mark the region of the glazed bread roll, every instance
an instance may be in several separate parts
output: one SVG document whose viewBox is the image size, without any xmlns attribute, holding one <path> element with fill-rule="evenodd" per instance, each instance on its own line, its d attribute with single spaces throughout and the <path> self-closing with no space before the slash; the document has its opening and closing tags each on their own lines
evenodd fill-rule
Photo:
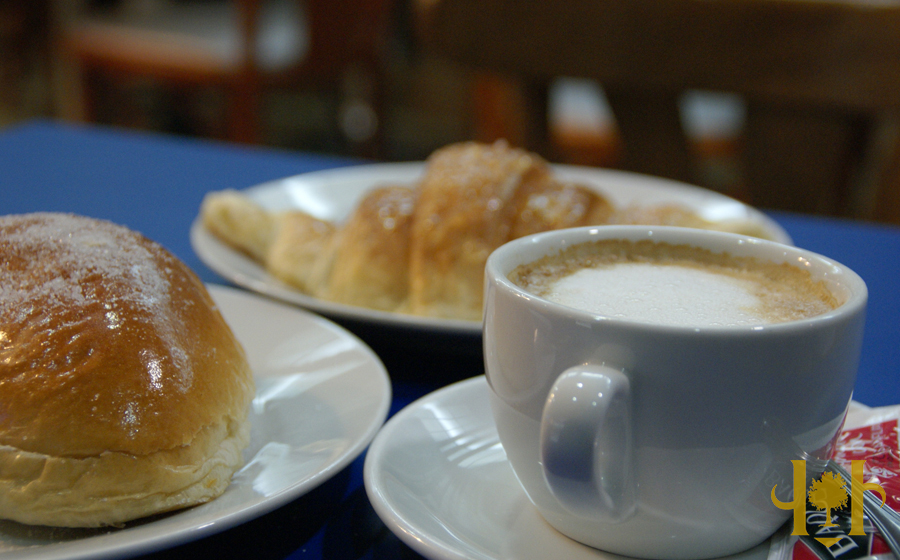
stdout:
<svg viewBox="0 0 900 560">
<path fill-rule="evenodd" d="M 248 408 L 254 392 L 252 375 L 244 353 L 200 280 L 180 261 L 157 244 L 119 225 L 72 215 L 45 213 L 0 217 L 0 475 L 0 517 L 28 524 L 76 527 L 111 525 L 208 501 L 222 494 L 242 462 L 242 451 L 249 441 Z"/>
</svg>

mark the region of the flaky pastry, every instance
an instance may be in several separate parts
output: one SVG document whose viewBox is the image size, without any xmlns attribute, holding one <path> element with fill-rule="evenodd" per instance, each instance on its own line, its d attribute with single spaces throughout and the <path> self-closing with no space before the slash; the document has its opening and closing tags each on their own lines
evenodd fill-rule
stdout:
<svg viewBox="0 0 900 560">
<path fill-rule="evenodd" d="M 342 223 L 324 221 L 299 211 L 268 211 L 243 194 L 232 190 L 209 193 L 204 200 L 200 212 L 203 225 L 218 238 L 256 260 L 275 277 L 316 298 L 379 310 L 450 319 L 480 320 L 482 311 L 483 271 L 488 255 L 505 242 L 530 234 L 561 228 L 616 223 L 674 224 L 692 227 L 718 228 L 688 210 L 672 205 L 618 210 L 594 188 L 556 178 L 547 162 L 538 156 L 500 141 L 490 144 L 467 142 L 450 145 L 434 152 L 426 162 L 424 174 L 414 186 L 382 186 L 367 192 L 354 212 Z"/>
</svg>

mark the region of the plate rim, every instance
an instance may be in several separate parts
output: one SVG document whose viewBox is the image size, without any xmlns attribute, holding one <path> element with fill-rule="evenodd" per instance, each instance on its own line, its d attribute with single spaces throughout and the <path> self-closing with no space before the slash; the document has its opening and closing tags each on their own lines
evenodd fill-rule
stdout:
<svg viewBox="0 0 900 560">
<path fill-rule="evenodd" d="M 318 471 L 302 479 L 294 481 L 277 492 L 247 507 L 195 520 L 191 526 L 176 528 L 169 532 L 141 535 L 140 529 L 153 525 L 153 521 L 134 528 L 137 532 L 136 539 L 126 539 L 122 542 L 115 541 L 98 549 L 91 546 L 90 541 L 112 535 L 120 535 L 128 530 L 106 533 L 75 540 L 25 546 L 0 553 L 0 557 L 35 560 L 70 560 L 130 557 L 166 550 L 217 534 L 267 514 L 311 492 L 329 480 L 355 460 L 366 450 L 385 423 L 392 401 L 392 389 L 389 375 L 383 363 L 374 351 L 358 337 L 346 329 L 325 318 L 298 307 L 241 289 L 214 283 L 204 283 L 218 308 L 222 308 L 223 298 L 233 298 L 264 303 L 281 307 L 290 313 L 300 316 L 316 328 L 324 328 L 353 341 L 356 347 L 371 359 L 367 366 L 374 366 L 373 374 L 382 388 L 381 399 L 373 409 L 373 415 L 366 429 L 356 436 L 355 441 Z M 254 379 L 263 379 L 267 376 L 259 376 L 254 372 Z M 178 516 L 177 510 L 171 516 Z"/>
<path fill-rule="evenodd" d="M 385 448 L 392 439 L 393 434 L 412 416 L 429 403 L 446 398 L 448 394 L 473 390 L 477 386 L 483 385 L 487 389 L 487 377 L 482 374 L 444 386 L 413 401 L 389 419 L 383 426 L 370 445 L 366 455 L 363 472 L 363 481 L 367 496 L 377 515 L 400 540 L 418 553 L 433 560 L 472 560 L 472 556 L 446 546 L 422 531 L 399 515 L 392 508 L 388 508 L 388 500 L 383 499 L 384 494 L 375 482 L 379 458 L 386 452 Z M 496 560 L 492 556 L 483 556 L 484 560 Z"/>
</svg>

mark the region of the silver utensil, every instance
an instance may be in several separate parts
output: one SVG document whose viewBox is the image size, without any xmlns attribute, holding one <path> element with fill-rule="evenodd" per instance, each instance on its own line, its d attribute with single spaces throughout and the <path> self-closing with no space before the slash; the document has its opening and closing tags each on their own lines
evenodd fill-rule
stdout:
<svg viewBox="0 0 900 560">
<path fill-rule="evenodd" d="M 895 557 L 900 558 L 900 514 L 887 504 L 883 504 L 870 492 L 863 491 L 863 507 L 866 514 L 878 530 L 882 537 L 888 545 Z M 842 478 L 847 485 L 851 486 L 851 477 L 846 470 L 833 460 L 828 460 L 823 470 L 832 472 Z"/>
</svg>

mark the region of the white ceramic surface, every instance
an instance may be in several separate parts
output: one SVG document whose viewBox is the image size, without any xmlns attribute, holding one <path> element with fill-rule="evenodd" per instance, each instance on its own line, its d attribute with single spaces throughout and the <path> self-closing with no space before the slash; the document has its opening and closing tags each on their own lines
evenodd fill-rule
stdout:
<svg viewBox="0 0 900 560">
<path fill-rule="evenodd" d="M 192 245 L 199 258 L 214 271 L 234 283 L 260 293 L 291 302 L 337 320 L 344 319 L 382 325 L 389 328 L 480 336 L 482 323 L 476 321 L 446 320 L 384 312 L 318 300 L 296 291 L 271 276 L 255 262 L 219 241 L 195 221 L 190 232 Z M 423 163 L 397 163 L 354 166 L 292 176 L 246 189 L 244 193 L 267 209 L 301 209 L 321 219 L 339 221 L 347 216 L 366 192 L 377 186 L 387 184 L 413 184 L 422 173 Z M 718 193 L 686 184 L 631 173 L 575 166 L 554 166 L 557 176 L 578 181 L 595 187 L 616 205 L 678 203 L 694 211 L 709 221 L 753 223 L 774 239 L 790 244 L 791 239 L 779 225 L 758 210 Z"/>
<path fill-rule="evenodd" d="M 805 453 L 819 458 L 830 452 L 852 394 L 860 352 L 867 294 L 865 284 L 854 272 L 826 258 L 795 247 L 719 232 L 660 227 L 611 226 L 550 232 L 511 242 L 495 251 L 487 261 L 484 336 L 485 363 L 494 418 L 509 461 L 533 503 L 553 527 L 581 542 L 619 553 L 648 558 L 707 558 L 740 552 L 768 538 L 790 515 L 773 504 L 769 493 L 776 482 L 780 492 L 789 492 L 793 460 Z M 700 327 L 664 326 L 595 315 L 537 298 L 511 283 L 507 276 L 517 266 L 579 243 L 607 238 L 656 241 L 689 245 L 803 267 L 846 302 L 832 311 L 804 320 L 760 326 Z"/>
<path fill-rule="evenodd" d="M 257 394 L 251 407 L 251 443 L 244 453 L 245 463 L 223 495 L 209 503 L 117 529 L 86 531 L 32 527 L 0 521 L 0 557 L 7 559 L 98 559 L 145 554 L 214 534 L 274 510 L 314 489 L 346 466 L 365 449 L 385 420 L 391 398 L 390 381 L 379 359 L 355 337 L 328 321 L 297 308 L 234 289 L 209 285 L 211 294 L 246 351 L 257 382 Z"/>
<path fill-rule="evenodd" d="M 545 560 L 549 559 L 594 560 L 622 557 L 582 545 L 562 535 L 547 524 L 528 500 L 515 477 L 500 443 L 488 401 L 489 388 L 483 375 L 441 389 L 414 402 L 389 420 L 373 441 L 367 453 L 364 474 L 367 493 L 378 515 L 397 536 L 420 554 L 433 560 Z M 764 544 L 731 558 L 745 560 L 766 559 L 769 546 Z"/>
</svg>

